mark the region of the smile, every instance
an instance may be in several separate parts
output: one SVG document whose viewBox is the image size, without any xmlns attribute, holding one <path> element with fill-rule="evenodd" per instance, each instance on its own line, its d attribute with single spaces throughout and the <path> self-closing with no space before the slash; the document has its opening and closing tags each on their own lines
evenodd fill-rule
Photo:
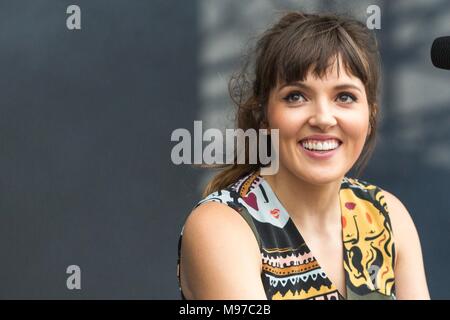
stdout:
<svg viewBox="0 0 450 320">
<path fill-rule="evenodd" d="M 305 139 L 301 141 L 300 140 L 299 144 L 303 152 L 310 157 L 318 159 L 330 158 L 336 153 L 342 143 L 342 142 L 336 139 L 319 140 L 309 139 Z"/>
<path fill-rule="evenodd" d="M 339 147 L 340 143 L 338 140 L 334 139 L 330 139 L 328 140 L 324 140 L 320 141 L 314 140 L 305 140 L 301 141 L 302 146 L 306 149 L 314 151 L 326 151 L 333 150 Z"/>
</svg>

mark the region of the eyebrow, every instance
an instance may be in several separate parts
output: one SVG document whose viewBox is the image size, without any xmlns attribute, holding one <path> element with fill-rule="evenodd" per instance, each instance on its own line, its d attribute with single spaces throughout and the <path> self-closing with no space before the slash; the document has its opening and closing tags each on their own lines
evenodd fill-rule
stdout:
<svg viewBox="0 0 450 320">
<path fill-rule="evenodd" d="M 312 91 L 310 87 L 305 84 L 301 82 L 290 82 L 292 83 L 287 83 L 281 86 L 279 90 L 281 90 L 285 87 L 289 86 L 293 86 L 301 88 L 307 90 Z M 357 90 L 362 93 L 361 89 L 357 86 L 349 83 L 344 83 L 346 84 L 341 84 L 334 87 L 333 89 L 336 90 L 340 90 L 347 89 L 351 88 Z"/>
</svg>

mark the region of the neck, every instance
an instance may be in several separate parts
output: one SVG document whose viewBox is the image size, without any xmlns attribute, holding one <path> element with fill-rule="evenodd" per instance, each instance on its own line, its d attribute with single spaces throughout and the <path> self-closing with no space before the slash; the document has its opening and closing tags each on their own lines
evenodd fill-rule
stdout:
<svg viewBox="0 0 450 320">
<path fill-rule="evenodd" d="M 309 226 L 315 229 L 324 231 L 340 227 L 341 221 L 341 212 L 339 196 L 339 192 L 341 184 L 341 179 L 330 182 L 331 183 L 317 185 L 306 181 L 294 175 L 288 171 L 280 169 L 277 174 L 263 177 L 269 184 L 283 205 L 288 211 L 289 215 L 295 222 L 305 226 Z"/>
</svg>

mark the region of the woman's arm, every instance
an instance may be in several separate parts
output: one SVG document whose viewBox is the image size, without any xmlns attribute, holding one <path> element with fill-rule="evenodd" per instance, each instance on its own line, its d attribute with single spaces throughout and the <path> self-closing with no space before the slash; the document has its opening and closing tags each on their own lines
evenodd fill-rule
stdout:
<svg viewBox="0 0 450 320">
<path fill-rule="evenodd" d="M 186 221 L 183 233 L 180 257 L 180 284 L 186 299 L 203 299 L 216 300 L 234 299 L 238 300 L 251 299 L 267 299 L 261 280 L 261 258 L 258 243 L 251 229 L 243 218 L 234 210 L 223 204 L 213 202 L 209 202 L 199 206 L 191 213 Z"/>
<path fill-rule="evenodd" d="M 398 198 L 387 191 L 383 190 L 388 208 L 393 230 L 396 252 L 396 259 L 394 272 L 395 276 L 396 297 L 400 300 L 426 300 L 430 299 L 425 273 L 419 236 L 413 221 L 408 211 Z"/>
</svg>

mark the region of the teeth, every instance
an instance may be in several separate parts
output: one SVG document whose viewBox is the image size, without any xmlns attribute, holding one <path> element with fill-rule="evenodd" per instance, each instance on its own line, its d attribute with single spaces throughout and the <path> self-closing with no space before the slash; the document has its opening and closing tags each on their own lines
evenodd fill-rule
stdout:
<svg viewBox="0 0 450 320">
<path fill-rule="evenodd" d="M 334 139 L 329 139 L 331 140 L 321 141 L 315 141 L 311 140 L 303 141 L 302 144 L 304 148 L 311 150 L 326 151 L 335 149 L 339 146 L 339 142 L 338 141 Z"/>
</svg>

